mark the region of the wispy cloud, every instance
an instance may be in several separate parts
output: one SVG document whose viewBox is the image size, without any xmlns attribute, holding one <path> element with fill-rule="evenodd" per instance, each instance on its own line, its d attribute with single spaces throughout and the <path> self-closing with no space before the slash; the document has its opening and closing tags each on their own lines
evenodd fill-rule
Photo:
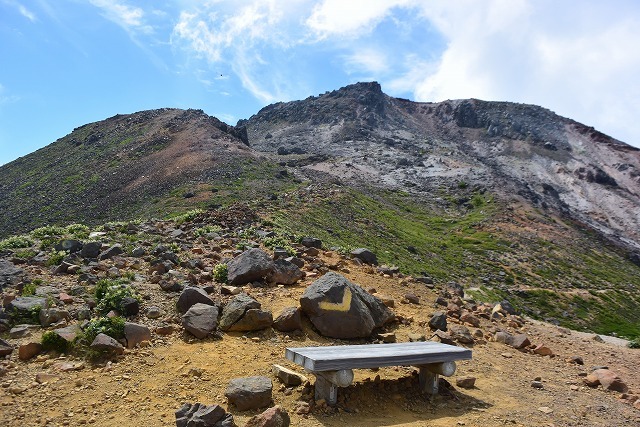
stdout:
<svg viewBox="0 0 640 427">
<path fill-rule="evenodd" d="M 33 22 L 37 21 L 37 16 L 29 9 L 21 3 L 17 1 L 13 0 L 3 0 L 3 4 L 4 3 L 17 9 L 19 13 L 30 21 Z"/>
<path fill-rule="evenodd" d="M 105 18 L 110 20 L 129 32 L 136 31 L 134 32 L 153 33 L 153 27 L 145 22 L 145 12 L 139 7 L 131 6 L 123 2 L 119 2 L 118 0 L 89 0 L 92 5 L 101 9 Z"/>
<path fill-rule="evenodd" d="M 10 95 L 5 92 L 7 92 L 5 88 L 1 83 L 0 85 L 0 106 L 19 101 L 21 97 L 14 95 Z"/>
</svg>

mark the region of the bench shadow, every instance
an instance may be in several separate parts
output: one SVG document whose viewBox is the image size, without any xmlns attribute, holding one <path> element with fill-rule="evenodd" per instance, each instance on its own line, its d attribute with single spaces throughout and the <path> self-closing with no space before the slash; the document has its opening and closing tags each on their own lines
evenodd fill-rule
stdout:
<svg viewBox="0 0 640 427">
<path fill-rule="evenodd" d="M 359 425 L 384 426 L 389 426 L 412 423 L 419 425 L 428 425 L 428 421 L 448 417 L 460 417 L 473 412 L 483 412 L 494 405 L 466 394 L 463 390 L 453 387 L 444 379 L 440 378 L 440 390 L 438 395 L 432 396 L 423 393 L 420 387 L 417 371 L 408 376 L 395 379 L 379 379 L 359 381 L 346 388 L 340 388 L 338 392 L 338 404 L 333 407 L 311 404 L 312 410 L 308 416 L 313 418 L 323 425 L 347 425 L 350 419 Z"/>
</svg>

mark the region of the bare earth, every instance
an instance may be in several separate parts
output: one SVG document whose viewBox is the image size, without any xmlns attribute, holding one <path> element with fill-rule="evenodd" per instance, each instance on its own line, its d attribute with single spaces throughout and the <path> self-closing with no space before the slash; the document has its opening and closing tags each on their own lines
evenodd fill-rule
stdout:
<svg viewBox="0 0 640 427">
<path fill-rule="evenodd" d="M 593 335 L 570 332 L 551 325 L 529 321 L 518 331 L 498 323 L 503 329 L 528 334 L 532 344 L 544 343 L 554 351 L 555 357 L 542 357 L 491 341 L 473 346 L 473 360 L 458 363 L 458 372 L 449 379 L 454 388 L 430 400 L 419 393 L 415 367 L 401 367 L 357 371 L 354 385 L 340 390 L 338 408 L 312 406 L 310 415 L 296 414 L 297 402 L 303 398 L 304 388 L 287 389 L 274 377 L 273 403 L 284 407 L 290 414 L 293 426 L 531 426 L 640 426 L 640 410 L 620 400 L 620 393 L 586 387 L 580 374 L 590 373 L 592 366 L 608 366 L 624 380 L 632 393 L 640 393 L 640 351 L 593 340 Z M 307 322 L 302 336 L 290 336 L 271 330 L 244 335 L 224 334 L 221 339 L 197 340 L 181 331 L 167 337 L 156 336 L 148 347 L 127 351 L 122 358 L 98 365 L 53 355 L 42 355 L 27 362 L 20 361 L 15 351 L 10 360 L 1 362 L 9 370 L 0 380 L 0 418 L 3 426 L 72 426 L 90 424 L 101 426 L 175 426 L 174 411 L 186 402 L 227 405 L 224 392 L 230 380 L 239 377 L 257 375 L 271 376 L 271 366 L 276 362 L 302 373 L 301 368 L 284 359 L 285 348 L 348 343 L 319 337 Z M 368 267 L 349 265 L 343 274 L 366 289 L 373 288 L 395 300 L 394 312 L 409 322 L 394 324 L 390 330 L 396 333 L 398 342 L 408 341 L 408 333 L 430 334 L 425 325 L 433 312 L 437 293 L 416 282 L 381 276 Z M 244 288 L 276 316 L 285 306 L 298 306 L 298 298 L 314 278 L 310 277 L 293 287 Z M 167 296 L 154 285 L 138 282 L 137 287 L 154 302 Z M 475 389 L 463 389 L 455 386 L 455 379 L 462 376 L 477 377 Z M 241 412 L 231 407 L 236 423 L 241 426 L 260 410 Z M 79 371 L 62 372 L 56 367 L 62 362 L 81 363 Z M 420 296 L 420 305 L 400 303 L 407 291 Z M 565 359 L 575 355 L 584 358 L 584 366 L 567 363 Z M 41 385 L 35 381 L 36 373 L 52 374 Z M 530 383 L 537 377 L 541 378 L 543 389 L 533 388 Z M 325 254 L 325 260 L 335 262 L 338 254 Z M 482 330 L 486 331 L 492 322 L 483 319 Z M 33 335 L 21 341 L 35 340 Z"/>
</svg>

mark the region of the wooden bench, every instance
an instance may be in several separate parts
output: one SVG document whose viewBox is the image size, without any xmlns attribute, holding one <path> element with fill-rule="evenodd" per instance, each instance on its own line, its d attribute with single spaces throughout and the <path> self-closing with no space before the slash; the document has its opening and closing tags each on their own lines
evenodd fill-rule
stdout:
<svg viewBox="0 0 640 427">
<path fill-rule="evenodd" d="M 465 348 L 428 341 L 404 343 L 310 347 L 292 348 L 287 348 L 285 357 L 289 360 L 304 367 L 309 372 L 316 376 L 315 391 L 315 400 L 324 399 L 330 405 L 335 405 L 337 401 L 337 388 L 351 385 L 354 377 L 353 369 L 375 368 L 389 366 L 415 366 L 419 368 L 419 376 L 421 388 L 428 394 L 437 394 L 439 375 L 450 376 L 454 374 L 456 369 L 455 360 L 467 360 L 472 358 L 472 351 Z"/>
</svg>

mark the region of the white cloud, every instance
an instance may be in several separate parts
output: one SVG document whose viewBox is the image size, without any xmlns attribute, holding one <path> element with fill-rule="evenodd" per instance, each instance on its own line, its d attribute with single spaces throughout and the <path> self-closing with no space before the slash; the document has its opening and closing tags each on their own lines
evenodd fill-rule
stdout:
<svg viewBox="0 0 640 427">
<path fill-rule="evenodd" d="M 602 130 L 635 145 L 640 143 L 640 124 L 631 117 L 640 113 L 640 87 L 635 76 L 640 68 L 640 15 L 632 3 L 620 2 L 605 5 L 598 2 L 580 2 L 579 5 L 537 1 L 506 1 L 496 0 L 484 2 L 432 2 L 422 8 L 423 15 L 435 25 L 447 40 L 447 48 L 440 58 L 436 71 L 427 75 L 415 85 L 414 94 L 417 99 L 438 101 L 443 99 L 476 97 L 485 99 L 514 101 L 538 104 Z"/>
<path fill-rule="evenodd" d="M 325 0 L 314 7 L 311 15 L 306 21 L 307 26 L 313 30 L 319 37 L 324 38 L 334 35 L 352 36 L 357 36 L 364 32 L 372 31 L 378 23 L 388 15 L 391 9 L 398 6 L 408 5 L 413 2 L 406 0 Z"/>
<path fill-rule="evenodd" d="M 358 72 L 362 72 L 374 74 L 383 74 L 389 71 L 389 60 L 384 52 L 381 51 L 374 48 L 365 47 L 360 49 L 356 49 L 355 52 L 349 55 L 345 56 L 345 64 L 347 72 L 351 73 Z"/>
<path fill-rule="evenodd" d="M 90 3 L 96 7 L 100 8 L 103 12 L 105 17 L 128 31 L 140 31 L 144 33 L 149 33 L 153 32 L 153 27 L 145 23 L 144 18 L 145 13 L 142 8 L 131 6 L 117 0 L 90 0 Z"/>
<path fill-rule="evenodd" d="M 1 84 L 0 85 L 0 106 L 18 101 L 20 100 L 20 97 L 19 97 L 15 95 L 8 95 L 7 96 L 5 87 Z"/>
</svg>

